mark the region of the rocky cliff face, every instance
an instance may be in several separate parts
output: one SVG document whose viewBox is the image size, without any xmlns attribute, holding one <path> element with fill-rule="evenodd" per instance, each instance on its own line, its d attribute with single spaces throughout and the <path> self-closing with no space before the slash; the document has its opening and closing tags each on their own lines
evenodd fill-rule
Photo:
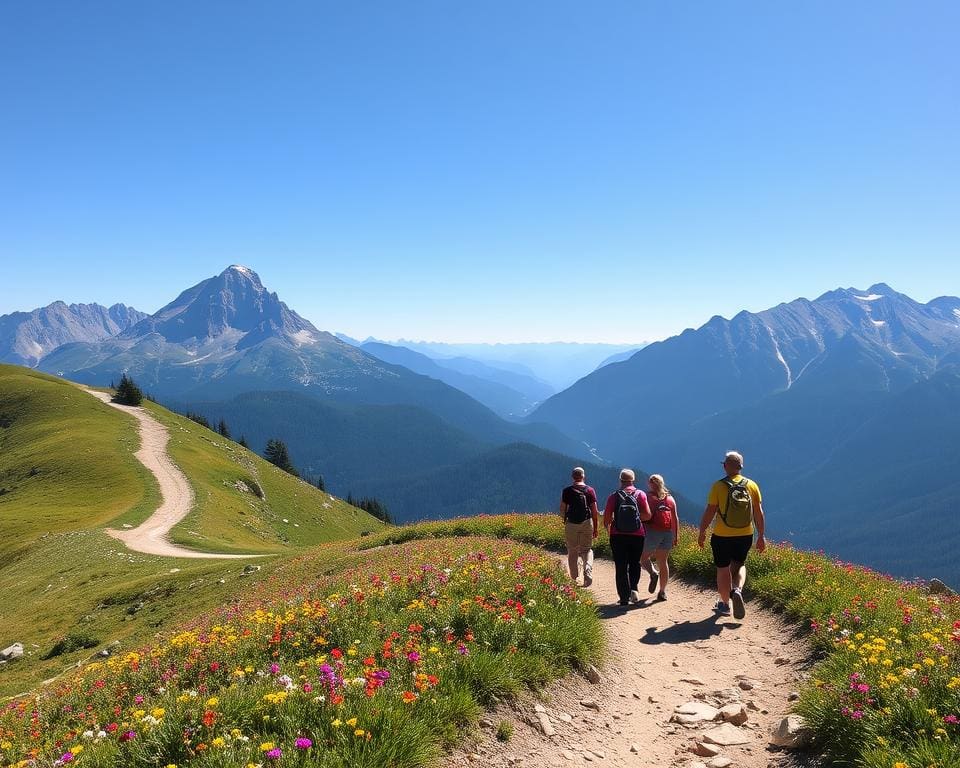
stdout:
<svg viewBox="0 0 960 768">
<path fill-rule="evenodd" d="M 97 304 L 66 304 L 60 300 L 45 307 L 28 312 L 17 312 L 0 317 L 0 362 L 36 367 L 41 359 L 63 345 L 74 342 L 100 342 L 129 328 L 147 316 L 144 313 L 120 303 L 107 307 Z"/>
</svg>

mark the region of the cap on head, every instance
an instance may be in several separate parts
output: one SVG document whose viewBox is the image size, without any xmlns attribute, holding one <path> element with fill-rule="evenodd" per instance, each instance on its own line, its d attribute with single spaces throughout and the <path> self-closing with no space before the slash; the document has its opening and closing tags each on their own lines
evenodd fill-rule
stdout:
<svg viewBox="0 0 960 768">
<path fill-rule="evenodd" d="M 620 481 L 623 482 L 631 482 L 631 483 L 635 481 L 635 472 L 631 469 L 625 468 L 620 471 Z"/>
<path fill-rule="evenodd" d="M 725 455 L 724 460 L 724 464 L 730 463 L 735 464 L 738 468 L 742 469 L 744 464 L 743 456 L 739 452 L 733 451 L 728 451 Z"/>
<path fill-rule="evenodd" d="M 585 470 L 581 467 L 574 467 L 571 473 L 571 478 L 577 481 L 585 479 Z"/>
</svg>

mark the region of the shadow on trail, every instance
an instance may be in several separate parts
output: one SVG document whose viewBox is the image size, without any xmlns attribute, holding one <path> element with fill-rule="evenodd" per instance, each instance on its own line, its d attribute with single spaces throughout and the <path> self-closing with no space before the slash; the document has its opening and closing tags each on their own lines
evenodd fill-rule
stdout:
<svg viewBox="0 0 960 768">
<path fill-rule="evenodd" d="M 626 615 L 636 610 L 647 607 L 651 604 L 645 600 L 638 603 L 625 606 L 621 606 L 617 604 L 603 605 L 598 607 L 598 616 L 603 620 L 621 617 Z"/>
<path fill-rule="evenodd" d="M 705 640 L 718 635 L 726 628 L 736 628 L 741 624 L 718 623 L 728 618 L 717 615 L 713 615 L 696 622 L 687 621 L 662 629 L 654 627 L 648 627 L 644 636 L 638 639 L 640 643 L 654 645 L 667 643 L 672 644 L 686 643 L 701 640 Z"/>
</svg>

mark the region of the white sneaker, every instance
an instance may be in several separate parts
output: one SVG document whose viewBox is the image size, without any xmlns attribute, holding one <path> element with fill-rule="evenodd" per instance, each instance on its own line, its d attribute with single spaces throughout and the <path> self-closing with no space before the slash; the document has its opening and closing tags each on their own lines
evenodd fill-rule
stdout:
<svg viewBox="0 0 960 768">
<path fill-rule="evenodd" d="M 632 590 L 629 595 L 629 602 L 635 604 L 640 602 L 640 598 L 639 594 L 637 590 Z"/>
<path fill-rule="evenodd" d="M 592 574 L 593 569 L 592 564 L 588 563 L 584 565 L 583 587 L 590 587 L 593 581 Z"/>
</svg>

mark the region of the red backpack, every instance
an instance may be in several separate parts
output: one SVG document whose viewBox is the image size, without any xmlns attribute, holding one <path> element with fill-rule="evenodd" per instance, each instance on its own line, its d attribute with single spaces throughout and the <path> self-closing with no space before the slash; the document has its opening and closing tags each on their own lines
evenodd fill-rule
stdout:
<svg viewBox="0 0 960 768">
<path fill-rule="evenodd" d="M 670 503 L 672 500 L 669 495 L 662 499 L 658 499 L 648 494 L 648 500 L 652 515 L 647 525 L 656 530 L 671 530 L 673 525 L 673 517 L 674 513 L 672 504 Z"/>
</svg>

